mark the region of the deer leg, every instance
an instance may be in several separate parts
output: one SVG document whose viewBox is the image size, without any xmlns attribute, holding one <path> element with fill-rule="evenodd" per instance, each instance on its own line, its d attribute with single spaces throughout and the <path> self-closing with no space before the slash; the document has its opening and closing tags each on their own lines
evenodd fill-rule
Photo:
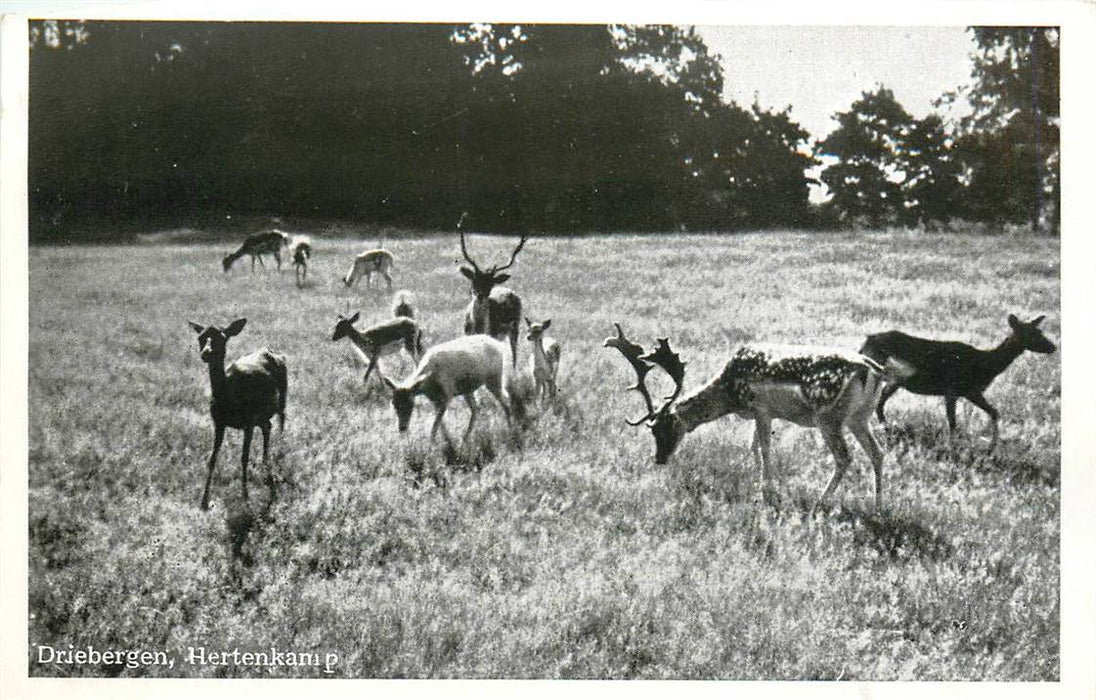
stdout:
<svg viewBox="0 0 1096 700">
<path fill-rule="evenodd" d="M 827 501 L 839 484 L 851 461 L 847 443 L 842 435 L 840 426 L 828 427 L 823 426 L 821 430 L 824 439 L 835 459 L 835 466 L 834 471 L 828 484 L 819 499 L 816 508 Z"/>
<path fill-rule="evenodd" d="M 872 464 L 875 480 L 875 500 L 876 510 L 880 510 L 882 503 L 882 481 L 883 477 L 882 470 L 884 458 L 884 454 L 878 442 L 867 423 L 867 416 L 864 420 L 854 422 L 850 425 L 850 429 L 869 457 Z"/>
<path fill-rule="evenodd" d="M 278 251 L 274 251 L 272 255 L 276 258 L 277 268 L 280 272 L 281 266 L 281 259 L 280 254 Z"/>
<path fill-rule="evenodd" d="M 436 414 L 434 423 L 431 432 L 431 441 L 435 438 L 437 431 L 440 429 L 448 444 L 452 445 L 452 440 L 442 420 L 447 408 L 447 403 L 435 403 Z"/>
<path fill-rule="evenodd" d="M 477 403 L 475 399 L 474 392 L 463 395 L 470 411 L 470 415 L 468 424 L 462 438 L 462 442 L 466 441 L 471 433 L 477 414 Z"/>
<path fill-rule="evenodd" d="M 386 281 L 387 285 L 387 290 L 391 293 L 392 287 L 392 279 L 390 275 L 386 270 L 381 273 L 384 277 Z"/>
<path fill-rule="evenodd" d="M 225 428 L 219 424 L 215 424 L 214 444 L 208 460 L 207 469 L 207 477 L 201 503 L 201 510 L 208 510 L 209 506 L 209 497 L 212 479 L 216 463 L 217 456 L 223 440 Z"/>
<path fill-rule="evenodd" d="M 243 443 L 241 463 L 242 479 L 242 487 L 243 497 L 245 505 L 248 503 L 247 478 L 247 470 L 250 450 L 253 432 L 253 427 L 249 426 L 243 429 Z"/>
<path fill-rule="evenodd" d="M 949 430 L 949 439 L 954 439 L 956 431 L 956 411 L 957 397 L 953 395 L 945 395 L 945 407 Z"/>
<path fill-rule="evenodd" d="M 982 410 L 989 416 L 991 423 L 991 443 L 989 449 L 990 452 L 994 451 L 998 440 L 998 411 L 991 405 L 988 402 L 980 392 L 972 395 L 965 396 L 969 401 Z"/>
<path fill-rule="evenodd" d="M 517 321 L 511 325 L 509 333 L 512 352 L 512 366 L 516 368 L 516 363 L 518 339 L 518 328 Z"/>
<path fill-rule="evenodd" d="M 378 367 L 379 359 L 379 353 L 373 356 L 368 367 L 363 380 L 363 384 L 367 384 L 370 376 L 374 369 L 374 368 Z"/>
<path fill-rule="evenodd" d="M 897 384 L 886 384 L 883 389 L 878 403 L 876 409 L 876 415 L 880 423 L 885 423 L 884 406 L 888 399 L 901 387 Z"/>
<path fill-rule="evenodd" d="M 262 459 L 265 466 L 266 464 L 266 474 L 267 484 L 273 493 L 274 487 L 274 481 L 272 468 L 269 464 L 269 447 L 271 431 L 271 425 L 269 420 L 260 425 L 260 429 L 263 437 L 263 446 Z"/>
<path fill-rule="evenodd" d="M 771 419 L 766 416 L 760 416 L 755 419 L 755 430 L 754 441 L 758 449 L 755 457 L 760 459 L 761 468 L 762 490 L 763 496 L 767 502 L 771 502 L 775 493 L 772 483 L 772 477 L 773 471 L 771 457 Z"/>
<path fill-rule="evenodd" d="M 502 409 L 506 418 L 508 425 L 511 425 L 511 398 L 506 388 L 501 381 L 497 382 L 492 381 L 485 384 L 488 390 L 498 402 Z"/>
</svg>

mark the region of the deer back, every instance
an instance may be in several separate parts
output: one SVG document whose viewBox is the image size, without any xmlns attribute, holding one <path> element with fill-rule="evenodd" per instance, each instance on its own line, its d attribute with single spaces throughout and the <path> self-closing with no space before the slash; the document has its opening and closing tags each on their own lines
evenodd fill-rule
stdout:
<svg viewBox="0 0 1096 700">
<path fill-rule="evenodd" d="M 211 411 L 215 420 L 231 427 L 240 428 L 253 426 L 263 423 L 284 409 L 287 380 L 286 362 L 284 356 L 264 349 L 240 357 L 226 368 L 223 392 L 213 397 L 211 403 Z"/>
</svg>

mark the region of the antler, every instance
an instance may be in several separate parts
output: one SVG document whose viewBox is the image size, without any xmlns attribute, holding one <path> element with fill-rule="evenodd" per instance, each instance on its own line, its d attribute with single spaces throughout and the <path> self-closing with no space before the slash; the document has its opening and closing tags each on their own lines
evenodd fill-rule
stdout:
<svg viewBox="0 0 1096 700">
<path fill-rule="evenodd" d="M 466 261 L 471 264 L 473 268 L 476 272 L 480 272 L 480 269 L 474 260 L 469 254 L 466 247 L 463 229 L 459 229 L 461 250 Z"/>
<path fill-rule="evenodd" d="M 685 363 L 681 361 L 679 355 L 671 349 L 666 338 L 659 338 L 655 350 L 645 355 L 641 346 L 627 339 L 619 323 L 614 323 L 618 334 L 616 338 L 610 337 L 604 341 L 603 346 L 617 348 L 633 368 L 637 377 L 636 384 L 627 388 L 638 391 L 643 397 L 647 408 L 647 414 L 633 421 L 625 419 L 630 426 L 637 426 L 664 413 L 670 407 L 680 394 L 683 384 Z M 654 365 L 661 367 L 675 383 L 675 388 L 672 394 L 664 399 L 664 403 L 656 410 L 650 393 L 645 384 L 645 377 Z"/>
<path fill-rule="evenodd" d="M 625 420 L 629 425 L 638 426 L 655 414 L 653 401 L 645 384 L 646 375 L 652 366 L 641 357 L 643 350 L 641 346 L 630 341 L 626 338 L 619 323 L 614 323 L 618 336 L 605 339 L 603 346 L 617 348 L 633 368 L 637 375 L 636 383 L 627 389 L 639 391 L 643 397 L 648 411 L 647 415 L 635 421 Z"/>
<path fill-rule="evenodd" d="M 528 236 L 523 234 L 519 243 L 514 250 L 508 263 L 501 267 L 496 267 L 492 268 L 492 272 L 498 272 L 509 268 L 515 261 L 518 254 L 522 249 L 527 240 Z"/>
</svg>

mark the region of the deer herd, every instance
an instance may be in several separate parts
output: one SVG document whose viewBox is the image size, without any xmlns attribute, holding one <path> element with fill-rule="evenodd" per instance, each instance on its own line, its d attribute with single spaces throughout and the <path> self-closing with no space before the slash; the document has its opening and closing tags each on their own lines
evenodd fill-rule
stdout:
<svg viewBox="0 0 1096 700">
<path fill-rule="evenodd" d="M 774 477 L 783 482 L 783 473 L 771 457 L 772 421 L 778 419 L 818 430 L 834 461 L 833 473 L 816 502 L 816 507 L 829 500 L 853 460 L 844 434 L 849 431 L 866 453 L 873 468 L 876 509 L 882 507 L 884 452 L 868 424 L 873 414 L 884 423 L 884 404 L 899 389 L 944 399 L 950 439 L 956 434 L 956 402 L 963 397 L 990 416 L 990 452 L 998 443 L 998 411 L 983 397 L 987 387 L 1025 351 L 1048 354 L 1057 348 L 1039 329 L 1043 315 L 1026 322 L 1008 315 L 1009 335 L 992 350 L 980 350 L 964 343 L 921 338 L 894 330 L 868 336 L 858 351 L 843 348 L 753 343 L 740 346 L 716 375 L 683 397 L 686 366 L 667 338 L 659 338 L 650 352 L 627 338 L 620 322 L 602 346 L 617 350 L 636 377 L 631 388 L 641 395 L 646 413 L 626 424 L 650 428 L 655 444 L 654 463 L 666 464 L 686 435 L 700 426 L 732 413 L 753 422 L 752 453 L 761 477 L 761 494 L 768 503 L 777 495 Z M 523 235 L 504 265 L 482 267 L 471 257 L 461 228 L 460 251 L 466 264 L 457 268 L 471 285 L 471 298 L 464 313 L 464 335 L 426 348 L 410 294 L 402 290 L 394 296 L 392 318 L 359 330 L 360 312 L 337 319 L 331 341 L 347 339 L 366 364 L 365 383 L 375 370 L 391 398 L 400 434 L 408 430 L 417 396 L 424 396 L 436 410 L 430 439 L 440 432 L 449 446 L 453 442 L 443 420 L 451 399 L 462 396 L 471 413 L 462 438 L 467 441 L 479 413 L 475 392 L 484 387 L 501 408 L 508 425 L 516 420 L 513 386 L 518 370 L 518 337 L 523 319 L 530 348 L 527 372 L 534 385 L 534 397 L 543 404 L 556 401 L 562 342 L 547 335 L 551 320 L 535 322 L 522 314 L 522 300 L 514 290 L 502 285 L 528 239 Z M 227 341 L 241 332 L 247 320 L 241 318 L 224 327 L 189 322 L 197 335 L 201 360 L 208 364 L 214 437 L 201 507 L 207 510 L 216 460 L 226 427 L 244 431 L 241 470 L 244 503 L 247 499 L 247 470 L 252 434 L 257 427 L 263 435 L 263 462 L 267 461 L 272 417 L 277 416 L 284 430 L 288 376 L 285 356 L 264 349 L 241 357 L 225 367 Z M 262 255 L 273 255 L 280 269 L 282 251 L 289 249 L 300 288 L 305 282 L 313 248 L 310 239 L 273 230 L 252 235 L 222 262 L 225 273 L 245 254 L 264 267 Z M 391 292 L 394 255 L 380 246 L 357 255 L 342 282 L 348 287 L 376 273 L 384 277 Z M 417 366 L 404 380 L 391 379 L 379 368 L 379 358 L 403 351 Z M 649 373 L 657 368 L 673 382 L 673 392 L 657 401 L 646 384 Z"/>
</svg>

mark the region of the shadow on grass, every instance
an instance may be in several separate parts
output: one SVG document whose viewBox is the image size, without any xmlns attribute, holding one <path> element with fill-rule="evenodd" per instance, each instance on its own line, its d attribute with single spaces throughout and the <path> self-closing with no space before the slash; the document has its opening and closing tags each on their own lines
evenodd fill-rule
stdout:
<svg viewBox="0 0 1096 700">
<path fill-rule="evenodd" d="M 913 558 L 923 558 L 936 561 L 951 557 L 955 548 L 948 540 L 909 516 L 898 515 L 886 510 L 880 512 L 862 505 L 847 503 L 841 506 L 822 504 L 816 510 L 816 517 L 820 515 L 836 522 L 850 525 L 853 529 L 853 545 L 860 547 L 869 547 L 892 560 L 903 560 Z M 814 501 L 801 495 L 796 501 L 796 507 L 802 511 L 804 518 L 810 519 Z"/>
<path fill-rule="evenodd" d="M 999 439 L 997 446 L 993 453 L 979 452 L 969 452 L 960 456 L 960 464 L 978 472 L 1004 479 L 1012 486 L 1021 488 L 1036 485 L 1059 487 L 1061 466 L 1037 452 L 1035 447 L 1026 441 L 1014 439 Z"/>
</svg>

